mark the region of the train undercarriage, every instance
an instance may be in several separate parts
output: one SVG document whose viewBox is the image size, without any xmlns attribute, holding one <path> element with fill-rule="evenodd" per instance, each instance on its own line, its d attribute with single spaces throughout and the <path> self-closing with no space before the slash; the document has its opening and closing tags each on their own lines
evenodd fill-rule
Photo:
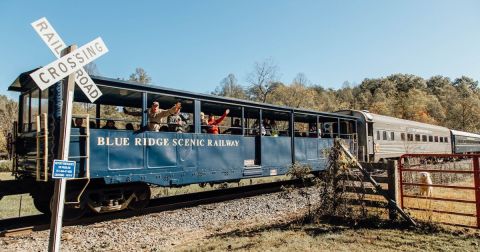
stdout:
<svg viewBox="0 0 480 252">
<path fill-rule="evenodd" d="M 85 181 L 79 180 L 67 181 L 67 189 L 65 197 L 64 220 L 73 220 L 78 219 L 90 212 L 97 213 L 106 213 L 128 209 L 136 211 L 140 210 L 147 206 L 150 200 L 151 193 L 148 184 L 139 182 L 124 184 L 118 184 L 106 185 L 100 180 Z M 37 210 L 47 215 L 51 214 L 54 182 L 39 182 L 32 179 L 22 179 L 20 180 L 12 180 L 0 181 L 0 200 L 5 196 L 23 194 L 29 193 L 32 197 L 33 203 Z"/>
</svg>

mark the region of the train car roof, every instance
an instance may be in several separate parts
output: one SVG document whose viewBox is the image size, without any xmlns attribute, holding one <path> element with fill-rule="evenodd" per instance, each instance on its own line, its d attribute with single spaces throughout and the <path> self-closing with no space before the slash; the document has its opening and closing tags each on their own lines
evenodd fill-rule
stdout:
<svg viewBox="0 0 480 252">
<path fill-rule="evenodd" d="M 440 130 L 445 130 L 449 131 L 450 129 L 447 128 L 442 126 L 434 125 L 415 121 L 397 118 L 378 114 L 373 113 L 363 110 L 343 110 L 341 111 L 336 111 L 339 112 L 344 112 L 349 111 L 356 112 L 364 116 L 367 121 L 372 122 L 380 123 L 399 124 L 406 125 L 404 126 L 419 127 L 428 128 Z"/>
<path fill-rule="evenodd" d="M 480 135 L 478 134 L 477 134 L 466 132 L 455 130 L 451 130 L 452 134 L 458 136 L 456 135 L 461 136 L 472 137 L 476 138 L 480 138 Z"/>
<path fill-rule="evenodd" d="M 197 93 L 159 86 L 152 84 L 146 85 L 130 81 L 123 80 L 98 76 L 91 76 L 92 80 L 100 87 L 103 94 L 98 100 L 100 104 L 113 105 L 116 101 L 118 104 L 118 98 L 122 97 L 126 106 L 131 105 L 127 99 L 134 96 L 133 92 L 147 92 L 161 94 L 183 98 L 195 98 L 204 101 L 216 102 L 228 104 L 232 104 L 255 108 L 260 108 L 286 112 L 292 111 L 309 115 L 319 115 L 327 117 L 338 117 L 349 120 L 356 120 L 358 117 L 342 114 L 316 111 L 307 109 L 302 109 L 257 102 L 208 94 Z M 39 68 L 20 74 L 8 88 L 9 91 L 26 92 L 38 86 L 31 80 L 30 74 Z M 88 103 L 90 102 L 77 85 L 75 85 L 75 100 Z M 122 90 L 122 92 L 117 91 Z"/>
</svg>

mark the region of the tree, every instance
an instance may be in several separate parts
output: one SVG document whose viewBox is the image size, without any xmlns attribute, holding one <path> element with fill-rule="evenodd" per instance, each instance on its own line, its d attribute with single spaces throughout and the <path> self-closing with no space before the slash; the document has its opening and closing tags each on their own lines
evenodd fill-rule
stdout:
<svg viewBox="0 0 480 252">
<path fill-rule="evenodd" d="M 250 85 L 248 92 L 250 99 L 261 102 L 266 103 L 269 97 L 275 90 L 278 86 L 279 82 L 276 81 L 277 76 L 277 68 L 278 68 L 272 59 L 268 59 L 262 62 L 256 62 L 254 66 L 254 70 L 247 76 L 247 81 Z"/>
<path fill-rule="evenodd" d="M 228 76 L 223 79 L 220 83 L 220 86 L 216 88 L 214 92 L 212 92 L 212 94 L 222 96 L 236 98 L 242 99 L 246 99 L 248 97 L 247 96 L 244 89 L 241 85 L 239 85 L 237 80 L 234 74 L 229 74 Z"/>
<path fill-rule="evenodd" d="M 142 84 L 148 84 L 150 83 L 152 79 L 151 78 L 146 72 L 143 68 L 136 68 L 134 73 L 130 75 L 129 80 L 132 81 Z"/>
<path fill-rule="evenodd" d="M 18 103 L 10 99 L 3 95 L 0 95 L 0 152 L 7 152 L 7 144 L 6 137 L 12 130 L 14 121 L 17 120 L 18 110 Z"/>
</svg>

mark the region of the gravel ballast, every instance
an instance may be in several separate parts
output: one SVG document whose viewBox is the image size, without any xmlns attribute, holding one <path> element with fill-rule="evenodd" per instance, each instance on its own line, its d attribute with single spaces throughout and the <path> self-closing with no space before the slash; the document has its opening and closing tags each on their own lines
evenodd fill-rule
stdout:
<svg viewBox="0 0 480 252">
<path fill-rule="evenodd" d="M 250 226 L 272 223 L 297 214 L 306 207 L 307 201 L 295 191 L 269 194 L 230 201 L 156 213 L 125 219 L 101 222 L 84 226 L 72 226 L 63 228 L 61 250 L 66 251 L 158 251 L 172 250 L 178 245 L 191 243 L 193 249 L 198 241 L 213 234 Z M 48 230 L 15 237 L 0 237 L 0 251 L 46 251 L 48 246 L 49 231 Z M 313 201 L 318 201 L 314 197 Z"/>
</svg>

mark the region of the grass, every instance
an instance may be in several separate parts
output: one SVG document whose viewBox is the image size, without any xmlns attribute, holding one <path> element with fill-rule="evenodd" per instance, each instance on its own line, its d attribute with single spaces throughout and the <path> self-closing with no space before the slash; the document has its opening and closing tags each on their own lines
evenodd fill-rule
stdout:
<svg viewBox="0 0 480 252">
<path fill-rule="evenodd" d="M 3 197 L 0 201 L 0 219 L 11 218 L 21 216 L 40 214 L 36 209 L 33 204 L 33 200 L 29 194 L 22 194 L 20 195 L 15 195 L 7 196 Z M 13 179 L 10 172 L 0 172 L 0 180 L 6 180 Z"/>
<path fill-rule="evenodd" d="M 349 227 L 326 224 L 318 224 L 299 227 L 294 225 L 263 227 L 249 230 L 236 230 L 231 232 L 214 235 L 195 243 L 181 244 L 174 248 L 178 251 L 420 251 L 476 251 L 480 249 L 478 236 L 446 232 L 424 233 L 406 229 L 390 228 L 363 228 L 353 229 Z"/>
<path fill-rule="evenodd" d="M 475 204 L 469 203 L 453 202 L 433 200 L 427 198 L 423 199 L 415 198 L 404 198 L 404 206 L 406 209 L 411 208 L 418 208 L 430 210 L 436 210 L 454 212 L 469 214 L 476 214 L 476 208 Z M 462 216 L 450 214 L 436 213 L 432 211 L 426 211 L 410 210 L 410 214 L 415 218 L 429 221 L 451 223 L 472 226 L 476 226 L 476 217 Z M 435 187 L 433 190 L 432 197 L 441 198 L 466 200 L 475 201 L 475 191 L 473 190 L 443 188 Z M 473 178 L 469 177 L 465 181 L 447 184 L 450 185 L 470 187 L 474 186 Z"/>
</svg>

